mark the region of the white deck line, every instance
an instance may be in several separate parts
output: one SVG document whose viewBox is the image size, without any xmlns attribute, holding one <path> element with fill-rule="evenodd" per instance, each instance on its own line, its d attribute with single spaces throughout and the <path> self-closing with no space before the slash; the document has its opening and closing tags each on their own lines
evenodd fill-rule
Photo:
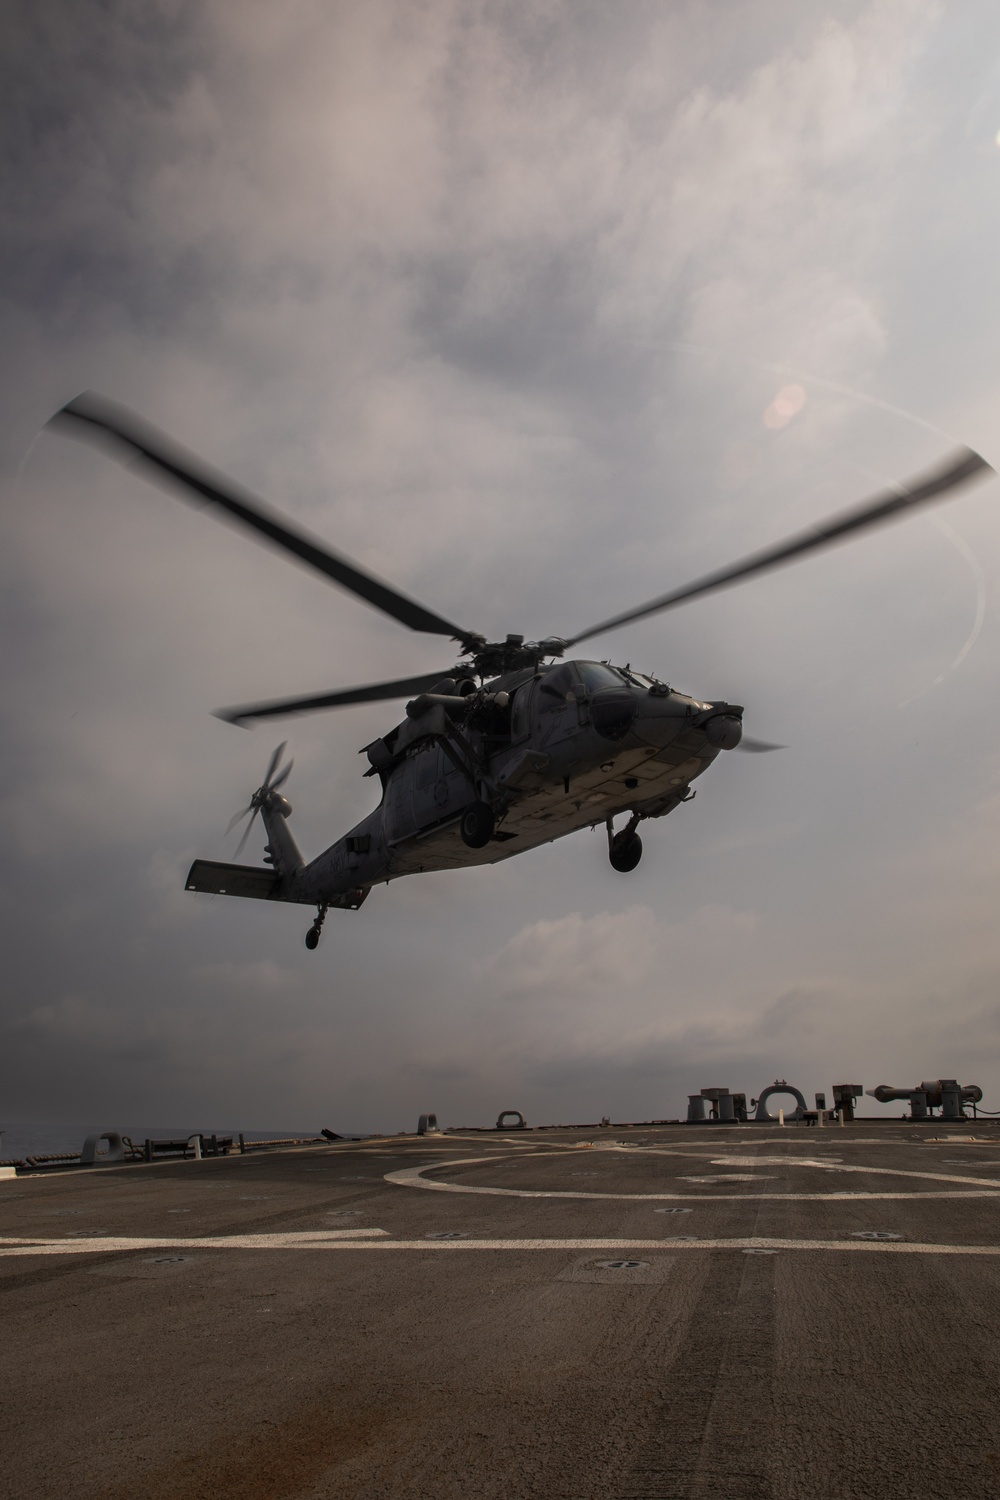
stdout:
<svg viewBox="0 0 1000 1500">
<path fill-rule="evenodd" d="M 388 1231 L 378 1228 L 353 1228 L 346 1229 L 293 1232 L 275 1235 L 263 1234 L 187 1237 L 165 1236 L 87 1236 L 53 1239 L 41 1237 L 19 1236 L 0 1237 L 0 1254 L 101 1252 L 163 1249 L 170 1250 L 285 1248 L 328 1248 L 343 1241 L 356 1242 L 388 1236 Z"/>
<path fill-rule="evenodd" d="M 190 1252 L 209 1250 L 393 1251 L 428 1253 L 480 1251 L 548 1252 L 593 1251 L 672 1253 L 729 1250 L 811 1251 L 922 1255 L 1000 1257 L 1000 1245 L 965 1245 L 917 1242 L 751 1237 L 690 1239 L 556 1238 L 433 1240 L 364 1239 L 360 1236 L 337 1238 L 326 1235 L 276 1234 L 183 1239 L 136 1238 L 41 1241 L 29 1244 L 0 1241 L 0 1257 L 113 1254 L 136 1250 Z M 381 1236 L 385 1231 L 366 1231 Z"/>
<path fill-rule="evenodd" d="M 781 1159 L 783 1164 L 837 1172 L 889 1175 L 963 1185 L 964 1191 L 924 1193 L 915 1192 L 901 1193 L 838 1192 L 826 1193 L 749 1193 L 701 1194 L 664 1191 L 653 1193 L 618 1193 L 504 1188 L 429 1180 L 424 1174 L 448 1166 L 483 1165 L 482 1156 L 426 1166 L 401 1169 L 385 1174 L 385 1181 L 397 1185 L 442 1192 L 547 1199 L 634 1201 L 683 1201 L 689 1203 L 717 1201 L 834 1201 L 858 1199 L 899 1199 L 977 1197 L 1000 1197 L 1000 1183 L 995 1179 L 982 1179 L 930 1172 L 917 1172 L 888 1168 L 856 1167 L 822 1163 L 815 1159 Z"/>
</svg>

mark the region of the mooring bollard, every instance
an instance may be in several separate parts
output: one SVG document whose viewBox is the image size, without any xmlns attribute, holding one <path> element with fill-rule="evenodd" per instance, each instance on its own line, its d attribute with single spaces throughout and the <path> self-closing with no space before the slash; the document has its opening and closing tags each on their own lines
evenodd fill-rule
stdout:
<svg viewBox="0 0 1000 1500">
<path fill-rule="evenodd" d="M 436 1114 L 423 1114 L 419 1118 L 417 1131 L 418 1135 L 436 1135 L 441 1133 L 438 1126 Z"/>
<path fill-rule="evenodd" d="M 81 1152 L 81 1166 L 88 1166 L 110 1164 L 124 1160 L 124 1144 L 120 1134 L 112 1130 L 89 1135 L 86 1139 Z M 101 1141 L 107 1141 L 107 1151 L 99 1152 L 98 1147 Z"/>
</svg>

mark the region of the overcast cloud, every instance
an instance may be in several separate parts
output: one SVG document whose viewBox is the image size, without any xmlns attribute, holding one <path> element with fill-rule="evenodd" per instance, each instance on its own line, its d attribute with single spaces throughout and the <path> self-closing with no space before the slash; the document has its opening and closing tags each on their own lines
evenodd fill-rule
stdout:
<svg viewBox="0 0 1000 1500">
<path fill-rule="evenodd" d="M 309 911 L 184 893 L 191 857 L 231 858 L 225 829 L 286 733 L 295 759 L 292 827 L 309 856 L 337 838 L 373 804 L 356 750 L 394 722 L 395 706 L 352 709 L 246 733 L 212 718 L 213 707 L 450 666 L 449 644 L 414 635 L 88 449 L 39 429 L 61 404 L 88 386 L 125 402 L 356 559 L 448 616 L 491 635 L 570 633 L 912 474 L 963 441 L 1000 467 L 1000 20 L 994 6 L 902 0 L 844 3 L 401 3 L 8 0 L 2 54 L 2 528 L 5 984 L 0 1110 L 6 1116 L 410 1129 L 425 1109 L 449 1124 L 488 1123 L 509 1107 L 540 1121 L 667 1117 L 709 1083 L 756 1093 L 777 1075 L 812 1089 L 949 1076 L 981 1083 L 1000 1110 L 1000 748 L 996 733 L 1000 482 L 974 488 L 942 509 L 779 574 L 593 642 L 593 653 L 653 670 L 688 692 L 745 703 L 748 733 L 789 745 L 780 756 L 721 756 L 689 805 L 644 829 L 645 857 L 633 875 L 614 874 L 599 830 L 470 875 L 427 875 L 375 890 L 361 913 L 330 913 L 319 952 L 303 948 Z M 806 396 L 797 411 L 774 401 L 791 384 Z"/>
</svg>

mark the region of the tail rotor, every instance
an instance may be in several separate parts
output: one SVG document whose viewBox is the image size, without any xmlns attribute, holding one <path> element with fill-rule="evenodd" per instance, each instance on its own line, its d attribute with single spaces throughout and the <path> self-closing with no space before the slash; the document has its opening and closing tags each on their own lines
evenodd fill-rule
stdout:
<svg viewBox="0 0 1000 1500">
<path fill-rule="evenodd" d="M 287 742 L 282 742 L 273 752 L 262 784 L 252 795 L 249 805 L 234 816 L 226 828 L 227 836 L 248 813 L 250 817 L 233 858 L 238 858 L 245 847 L 255 820 L 270 794 L 276 791 L 286 780 L 292 769 L 294 763 L 291 758 L 279 772 L 277 768 L 287 745 Z"/>
</svg>

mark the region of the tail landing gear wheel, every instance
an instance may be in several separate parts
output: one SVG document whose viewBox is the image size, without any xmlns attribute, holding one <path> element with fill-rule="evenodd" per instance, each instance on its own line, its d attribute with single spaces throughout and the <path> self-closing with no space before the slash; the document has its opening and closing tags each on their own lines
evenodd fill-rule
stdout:
<svg viewBox="0 0 1000 1500">
<path fill-rule="evenodd" d="M 632 833 L 625 835 L 616 835 L 609 850 L 609 858 L 612 866 L 616 871 L 624 873 L 634 870 L 639 863 L 642 855 L 642 842 L 638 834 Z"/>
<path fill-rule="evenodd" d="M 488 843 L 494 832 L 495 822 L 492 810 L 487 803 L 477 802 L 468 808 L 462 816 L 460 826 L 462 840 L 469 848 L 482 848 Z"/>
<path fill-rule="evenodd" d="M 328 909 L 328 905 L 324 904 L 319 907 L 313 926 L 308 931 L 305 938 L 305 946 L 311 951 L 316 949 L 319 943 L 322 929 Z"/>
</svg>

